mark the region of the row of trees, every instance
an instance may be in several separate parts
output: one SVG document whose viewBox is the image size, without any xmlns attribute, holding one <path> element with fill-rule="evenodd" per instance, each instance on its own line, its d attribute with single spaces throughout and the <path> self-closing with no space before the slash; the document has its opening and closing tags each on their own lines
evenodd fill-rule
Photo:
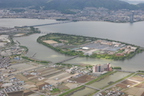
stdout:
<svg viewBox="0 0 144 96">
<path fill-rule="evenodd" d="M 22 56 L 22 58 L 33 62 L 41 63 L 46 64 L 51 63 L 48 61 L 43 61 L 34 59 L 24 56 Z"/>
</svg>

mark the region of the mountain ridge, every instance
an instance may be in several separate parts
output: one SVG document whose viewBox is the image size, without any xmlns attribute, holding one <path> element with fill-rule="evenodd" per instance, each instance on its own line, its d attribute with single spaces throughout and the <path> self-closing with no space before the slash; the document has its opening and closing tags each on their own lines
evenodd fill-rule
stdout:
<svg viewBox="0 0 144 96">
<path fill-rule="evenodd" d="M 132 10 L 139 9 L 142 7 L 143 9 L 143 6 L 136 5 L 130 4 L 126 2 L 118 0 L 0 0 L 0 8 L 13 8 L 26 7 L 33 6 L 33 8 L 38 9 L 40 9 L 42 6 L 44 10 L 52 10 L 50 9 L 58 10 L 75 9 L 82 9 L 86 7 L 94 7 L 98 8 L 101 7 L 106 8 L 111 10 L 128 9 Z"/>
</svg>

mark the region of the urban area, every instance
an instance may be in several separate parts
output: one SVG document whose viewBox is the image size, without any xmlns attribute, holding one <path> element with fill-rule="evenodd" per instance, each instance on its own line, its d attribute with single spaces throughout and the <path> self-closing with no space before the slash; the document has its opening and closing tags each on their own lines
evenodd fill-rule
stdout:
<svg viewBox="0 0 144 96">
<path fill-rule="evenodd" d="M 144 11 L 142 10 L 132 10 L 124 9 L 113 11 L 115 10 L 111 10 L 104 8 L 99 8 L 87 7 L 82 10 L 72 9 L 68 10 L 72 13 L 65 13 L 55 10 L 37 10 L 29 8 L 21 8 L 5 9 L 1 9 L 0 12 L 0 18 L 28 18 L 45 19 L 54 19 L 61 20 L 78 21 L 102 21 L 119 22 L 132 22 L 143 21 L 144 19 Z"/>
<path fill-rule="evenodd" d="M 139 67 L 143 66 L 143 54 L 141 54 L 132 60 L 129 59 L 144 51 L 142 33 L 142 27 L 144 22 L 139 22 L 144 20 L 144 4 L 142 3 L 135 5 L 117 0 L 0 0 L 0 18 L 2 22 L 0 28 L 0 96 L 144 96 L 144 70 Z M 93 24 L 93 22 L 86 24 L 89 21 L 100 21 Z M 70 26 L 64 25 L 64 23 L 71 23 Z M 81 22 L 79 27 L 78 21 L 87 21 L 85 22 Z M 101 25 L 103 20 L 106 25 Z M 81 27 L 85 25 L 87 30 Z M 55 24 L 60 24 L 63 26 L 58 26 Z M 106 30 L 96 30 L 100 28 Z M 132 42 L 132 44 L 126 43 L 124 42 Z M 98 37 L 89 37 L 91 36 L 100 36 Z M 67 3 L 71 1 L 71 5 Z M 44 32 L 39 31 L 40 28 Z M 80 35 L 72 35 L 74 34 L 82 34 Z M 125 1 L 132 1 L 130 0 L 122 0 Z M 114 27 L 115 22 L 117 25 Z M 124 31 L 120 29 L 126 29 Z M 123 34 L 117 34 L 118 32 Z M 98 38 L 100 37 L 106 37 L 104 38 Z M 105 38 L 111 38 L 111 40 Z M 133 71 L 134 69 L 138 71 Z M 30 25 L 23 25 L 28 24 Z M 121 40 L 123 41 L 116 41 Z"/>
</svg>

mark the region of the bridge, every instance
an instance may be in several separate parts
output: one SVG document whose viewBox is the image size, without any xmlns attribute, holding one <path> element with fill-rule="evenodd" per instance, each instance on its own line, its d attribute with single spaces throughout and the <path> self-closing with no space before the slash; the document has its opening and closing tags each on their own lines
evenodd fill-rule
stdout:
<svg viewBox="0 0 144 96">
<path fill-rule="evenodd" d="M 67 59 L 57 62 L 54 64 L 61 63 L 62 63 L 73 59 L 78 57 L 78 55 L 71 57 Z"/>
<path fill-rule="evenodd" d="M 98 90 L 100 91 L 101 89 L 90 86 L 86 85 L 83 86 L 93 89 Z"/>
<path fill-rule="evenodd" d="M 54 23 L 42 24 L 37 25 L 27 26 L 25 27 L 37 27 L 42 26 L 53 25 L 66 23 L 70 23 L 72 21 L 66 21 L 64 22 L 58 22 Z"/>
<path fill-rule="evenodd" d="M 78 57 L 78 55 L 69 58 L 55 63 L 49 63 L 50 65 L 53 65 L 58 63 L 62 63 L 71 60 Z M 36 70 L 43 67 L 46 67 L 48 65 L 41 66 L 36 68 L 33 68 L 33 69 L 28 69 L 28 70 L 25 70 L 25 72 L 31 71 L 31 70 Z M 38 60 L 38 59 L 35 59 L 35 60 Z M 34 59 L 34 58 L 33 58 Z"/>
</svg>

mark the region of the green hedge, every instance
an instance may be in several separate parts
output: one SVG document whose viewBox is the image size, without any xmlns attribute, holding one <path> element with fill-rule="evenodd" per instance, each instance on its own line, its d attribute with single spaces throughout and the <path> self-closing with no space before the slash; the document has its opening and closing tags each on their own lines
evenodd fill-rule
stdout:
<svg viewBox="0 0 144 96">
<path fill-rule="evenodd" d="M 45 61 L 37 60 L 24 56 L 22 56 L 22 58 L 33 62 L 42 63 L 46 64 L 47 63 L 51 63 L 49 61 Z"/>
<path fill-rule="evenodd" d="M 29 49 L 25 46 L 20 46 L 20 47 L 25 49 L 25 50 L 27 53 Z"/>
</svg>

